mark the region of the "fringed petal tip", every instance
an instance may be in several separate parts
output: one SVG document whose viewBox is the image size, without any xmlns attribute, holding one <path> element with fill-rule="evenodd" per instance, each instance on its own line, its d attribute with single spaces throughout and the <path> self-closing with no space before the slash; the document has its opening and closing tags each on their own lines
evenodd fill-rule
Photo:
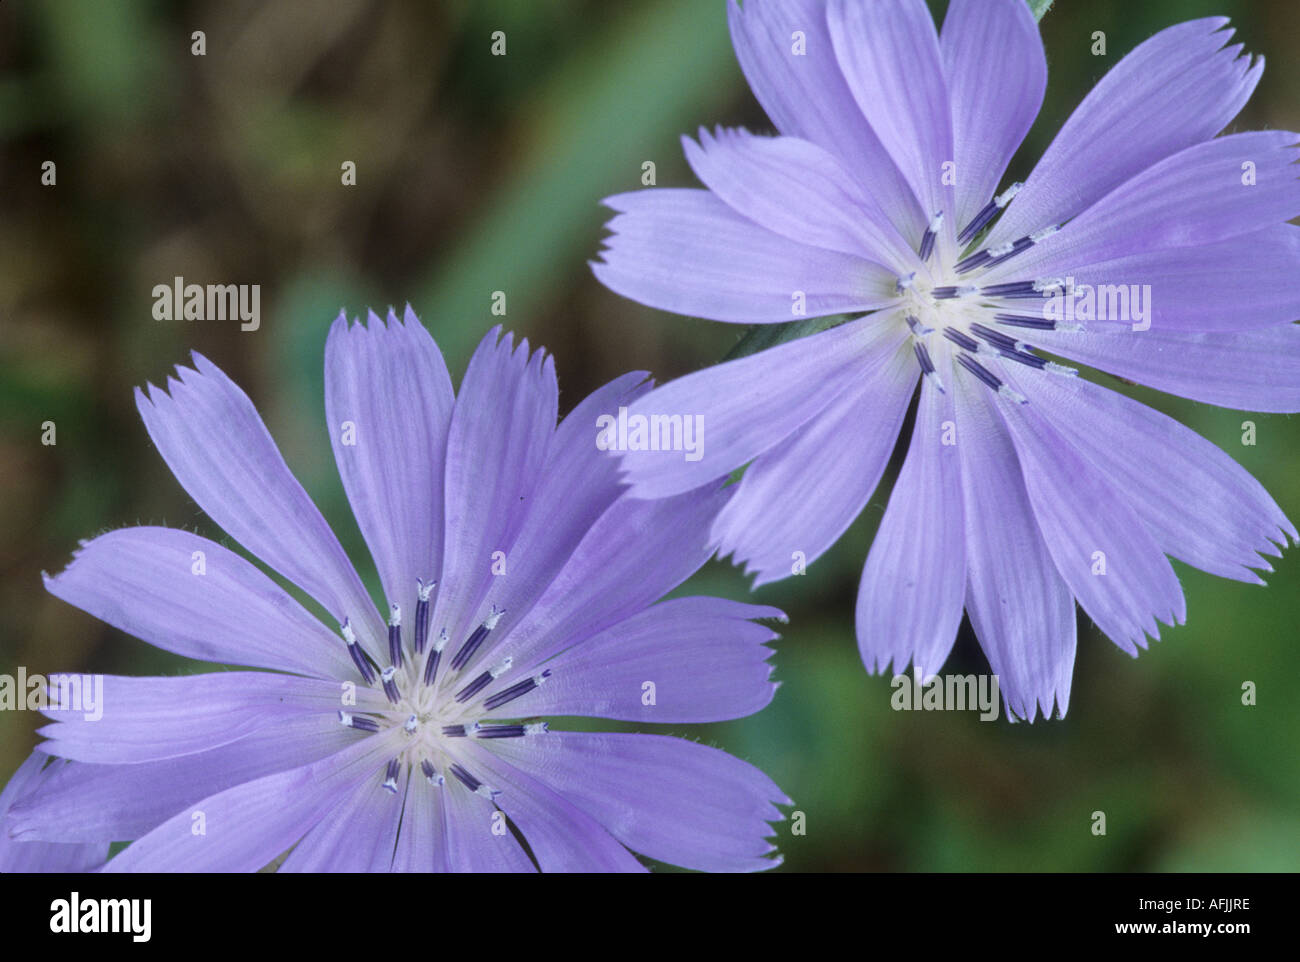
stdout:
<svg viewBox="0 0 1300 962">
<path fill-rule="evenodd" d="M 1068 710 L 1068 686 L 1063 698 L 1059 695 L 1050 695 L 1044 699 L 1031 700 L 1027 705 L 1023 704 L 1013 705 L 1004 697 L 1003 704 L 1007 721 L 1012 724 L 1025 723 L 1032 725 L 1037 721 L 1059 721 L 1064 719 Z"/>
</svg>

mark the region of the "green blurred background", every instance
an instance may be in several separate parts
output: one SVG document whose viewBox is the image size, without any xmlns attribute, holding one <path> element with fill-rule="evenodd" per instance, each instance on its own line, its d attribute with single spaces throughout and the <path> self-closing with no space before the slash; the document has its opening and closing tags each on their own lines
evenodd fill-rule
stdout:
<svg viewBox="0 0 1300 962">
<path fill-rule="evenodd" d="M 412 303 L 439 342 L 456 377 L 493 318 L 491 292 L 508 292 L 507 326 L 556 353 L 564 409 L 609 377 L 637 368 L 667 379 L 717 361 L 744 330 L 655 312 L 616 297 L 595 282 L 585 264 L 599 248 L 605 194 L 638 188 L 643 161 L 656 162 L 659 186 L 693 185 L 677 136 L 713 122 L 770 129 L 733 60 L 722 0 L 450 0 L 446 2 L 9 0 L 0 15 L 0 671 L 170 673 L 197 668 L 112 630 L 44 593 L 39 572 L 63 567 L 79 539 L 125 524 L 171 524 L 222 537 L 171 478 L 138 422 L 131 391 L 200 349 L 251 393 L 294 469 L 363 568 L 369 565 L 337 477 L 323 423 L 322 360 L 326 328 L 338 311 Z M 1280 561 L 1267 589 L 1222 581 L 1180 566 L 1189 620 L 1134 662 L 1082 620 L 1071 711 L 1065 720 L 1034 724 L 980 723 L 972 713 L 891 712 L 889 681 L 864 674 L 852 632 L 857 578 L 897 467 L 897 460 L 863 518 L 809 573 L 753 595 L 791 613 L 775 658 L 781 686 L 771 707 L 755 717 L 709 728 L 704 737 L 768 770 L 805 815 L 806 835 L 779 832 L 788 870 L 1288 870 L 1300 867 L 1299 555 Z M 1231 15 L 1246 46 L 1272 63 L 1236 128 L 1300 128 L 1299 4 L 1237 0 L 1060 1 L 1042 22 L 1051 73 L 1045 108 L 1010 173 L 1023 176 L 1091 84 L 1134 44 L 1170 22 L 1216 13 Z M 1300 517 L 1300 421 L 1223 411 L 1135 392 L 1205 434 L 1256 474 L 1293 518 Z M 242 333 L 234 321 L 153 321 L 151 288 L 180 274 L 195 283 L 260 283 L 262 328 Z M 36 742 L 34 713 L 0 712 L 0 779 L 6 778 Z M 689 589 L 750 598 L 739 571 L 714 563 Z M 965 625 L 947 671 L 984 672 L 988 667 Z M 507 57 L 489 55 L 492 31 L 507 32 Z M 39 183 L 44 160 L 57 162 L 57 187 Z M 356 187 L 340 186 L 340 164 L 357 163 Z M 206 56 L 191 56 L 191 31 L 206 31 Z M 1258 685 L 1258 706 L 1242 707 L 1241 684 Z M 39 443 L 45 420 L 57 422 L 57 446 Z M 1091 812 L 1106 812 L 1108 835 L 1091 834 Z M 1108 56 L 1090 55 L 1095 30 L 1106 32 Z M 1257 423 L 1258 444 L 1242 446 L 1242 421 Z"/>
</svg>

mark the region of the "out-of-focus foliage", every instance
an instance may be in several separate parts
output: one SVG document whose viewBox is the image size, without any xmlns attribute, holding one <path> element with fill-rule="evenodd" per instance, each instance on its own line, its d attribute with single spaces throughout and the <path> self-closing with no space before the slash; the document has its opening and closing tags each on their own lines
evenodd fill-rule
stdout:
<svg viewBox="0 0 1300 962">
<path fill-rule="evenodd" d="M 600 246 L 604 194 L 639 188 L 643 162 L 654 161 L 659 185 L 693 185 L 677 137 L 707 123 L 769 129 L 731 54 L 722 0 L 408 0 L 189 0 L 11 0 L 0 7 L 0 673 L 75 670 L 147 674 L 194 668 L 110 629 L 43 593 L 39 572 L 64 566 L 79 539 L 128 523 L 166 523 L 222 537 L 171 479 L 136 418 L 131 392 L 199 349 L 229 371 L 257 401 L 290 462 L 356 558 L 369 565 L 338 482 L 323 425 L 321 358 L 327 325 L 337 313 L 412 301 L 459 372 L 481 334 L 499 320 L 556 353 L 564 408 L 600 383 L 631 368 L 670 378 L 716 361 L 735 347 L 743 329 L 661 314 L 620 299 L 596 284 L 585 265 Z M 1188 623 L 1133 662 L 1083 620 L 1071 711 L 1065 720 L 1031 725 L 980 722 L 970 713 L 892 712 L 889 682 L 863 673 L 853 635 L 853 602 L 861 565 L 893 479 L 892 470 L 863 517 L 808 573 L 754 595 L 791 613 L 775 659 L 783 685 L 767 712 L 707 730 L 707 738 L 764 767 L 794 798 L 807 834 L 778 838 L 790 870 L 1294 869 L 1300 862 L 1300 590 L 1300 562 L 1294 553 L 1279 562 L 1266 590 L 1179 569 L 1189 600 Z M 1236 128 L 1300 126 L 1300 68 L 1293 66 L 1300 7 L 1288 0 L 1060 0 L 1042 22 L 1051 71 L 1046 106 L 1011 172 L 1022 176 L 1093 82 L 1134 44 L 1170 22 L 1217 13 L 1231 15 L 1248 50 L 1269 55 L 1270 68 Z M 1223 411 L 1135 392 L 1204 433 L 1256 474 L 1293 518 L 1300 517 L 1300 421 Z M 242 333 L 232 321 L 154 321 L 151 288 L 180 275 L 195 283 L 260 283 L 262 328 Z M 0 779 L 9 775 L 36 740 L 33 713 L 0 712 Z M 738 571 L 714 563 L 688 589 L 750 597 Z M 947 670 L 988 670 L 966 627 Z M 490 314 L 494 290 L 508 292 L 507 317 Z M 43 161 L 57 163 L 57 187 L 40 185 Z M 492 32 L 507 34 L 507 56 L 490 56 Z M 340 164 L 357 163 L 356 187 L 341 186 Z M 57 446 L 40 444 L 42 422 L 57 423 Z M 1244 681 L 1258 685 L 1257 706 L 1240 704 Z M 1093 811 L 1106 812 L 1108 835 L 1091 834 Z M 1257 445 L 1242 446 L 1243 420 L 1256 422 Z M 190 54 L 194 30 L 205 31 L 206 56 Z M 1107 33 L 1107 56 L 1090 53 L 1097 30 Z"/>
</svg>

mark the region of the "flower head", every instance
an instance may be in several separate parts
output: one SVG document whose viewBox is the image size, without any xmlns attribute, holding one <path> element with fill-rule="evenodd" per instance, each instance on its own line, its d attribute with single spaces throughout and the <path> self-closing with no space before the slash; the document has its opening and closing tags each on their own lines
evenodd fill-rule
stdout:
<svg viewBox="0 0 1300 962">
<path fill-rule="evenodd" d="M 557 386 L 552 359 L 494 330 L 480 343 L 457 395 L 433 339 L 408 309 L 404 319 L 336 320 L 326 348 L 326 415 L 337 465 L 388 603 L 383 617 L 324 519 L 290 472 L 248 398 L 205 357 L 136 399 L 151 438 L 187 492 L 231 537 L 311 598 L 338 630 L 323 623 L 255 565 L 219 544 L 182 530 L 146 527 L 116 530 L 84 544 L 67 570 L 45 582 L 53 594 L 157 646 L 192 658 L 264 669 L 167 678 L 106 677 L 100 721 L 53 714 L 41 751 L 84 763 L 71 779 L 60 773 L 13 808 L 9 830 L 20 839 L 136 840 L 107 864 L 108 870 L 257 870 L 284 856 L 282 870 L 385 871 L 639 870 L 631 851 L 697 869 L 746 870 L 770 867 L 768 835 L 785 797 L 763 773 L 717 749 L 661 735 L 557 731 L 538 717 L 560 715 L 677 723 L 734 719 L 770 701 L 769 630 L 750 619 L 782 617 L 778 610 L 699 596 L 656 603 L 710 556 L 709 522 L 729 496 L 715 488 L 652 504 L 625 497 L 614 466 L 594 445 L 596 418 L 647 391 L 641 373 L 621 377 L 588 396 L 557 426 Z"/>
<path fill-rule="evenodd" d="M 1160 32 L 1123 58 L 1080 104 L 1024 183 L 1004 184 L 1002 175 L 1041 106 L 1047 68 L 1037 27 L 1023 0 L 952 0 L 940 35 L 922 0 L 752 0 L 728 6 L 737 59 L 780 136 L 722 129 L 685 142 L 687 158 L 707 189 L 653 189 L 609 198 L 616 212 L 596 274 L 612 290 L 657 308 L 730 322 L 775 322 L 845 313 L 865 317 L 683 378 L 639 400 L 632 412 L 690 412 L 704 418 L 713 444 L 698 462 L 633 453 L 622 461 L 639 497 L 673 496 L 748 465 L 737 494 L 714 525 L 720 544 L 765 583 L 790 574 L 792 554 L 811 560 L 827 549 L 863 509 L 884 471 L 919 382 L 920 397 L 907 456 L 864 568 L 857 608 L 857 634 L 868 670 L 938 672 L 966 610 L 1013 713 L 1026 718 L 1067 709 L 1075 647 L 1075 601 L 1117 645 L 1133 654 L 1186 615 L 1182 590 L 1167 555 L 1221 576 L 1253 582 L 1296 531 L 1260 485 L 1218 448 L 1169 418 L 1077 375 L 1077 363 L 1097 367 L 1168 392 L 1224 406 L 1270 411 L 1300 411 L 1299 229 L 1286 221 L 1300 213 L 1294 133 L 1271 131 L 1217 135 L 1247 102 L 1264 66 L 1242 55 L 1222 17 L 1191 21 Z"/>
</svg>

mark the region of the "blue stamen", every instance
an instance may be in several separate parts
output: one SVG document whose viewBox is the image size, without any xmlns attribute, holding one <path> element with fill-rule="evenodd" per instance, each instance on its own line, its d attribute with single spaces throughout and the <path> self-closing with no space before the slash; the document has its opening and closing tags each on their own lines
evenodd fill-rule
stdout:
<svg viewBox="0 0 1300 962">
<path fill-rule="evenodd" d="M 988 387 L 996 392 L 1002 387 L 1002 381 L 975 360 L 968 354 L 959 354 L 956 358 L 958 362 Z"/>
<path fill-rule="evenodd" d="M 999 323 L 1009 326 L 1042 330 L 1056 330 L 1056 321 L 1030 315 L 1023 315 L 1007 313 L 996 313 L 993 318 Z"/>
<path fill-rule="evenodd" d="M 398 704 L 400 701 L 400 693 L 394 680 L 396 669 L 394 666 L 389 666 L 382 671 L 381 675 L 382 685 L 386 696 L 392 704 Z"/>
<path fill-rule="evenodd" d="M 484 703 L 485 710 L 493 711 L 540 686 L 551 674 L 551 670 L 547 669 L 537 675 L 523 680 L 510 687 L 487 698 Z"/>
<path fill-rule="evenodd" d="M 937 234 L 942 224 L 943 212 L 939 210 L 931 219 L 922 237 L 919 248 L 919 257 L 923 263 L 927 261 L 933 251 Z"/>
<path fill-rule="evenodd" d="M 401 613 L 399 605 L 393 603 L 390 607 L 391 613 L 388 628 L 388 641 L 390 662 L 399 669 L 403 666 L 403 654 L 401 636 Z"/>
<path fill-rule="evenodd" d="M 964 334 L 952 328 L 945 328 L 943 334 L 946 338 L 966 350 L 974 352 L 978 350 L 978 342 Z"/>
<path fill-rule="evenodd" d="M 415 620 L 415 634 L 413 642 L 414 651 L 418 654 L 422 654 L 425 650 L 427 642 L 428 628 L 430 609 L 430 594 L 432 589 L 437 583 L 433 581 L 426 582 L 421 579 L 417 581 L 417 604 Z"/>
<path fill-rule="evenodd" d="M 453 670 L 458 670 L 464 666 L 474 654 L 490 632 L 497 624 L 504 613 L 493 605 L 491 609 L 491 614 L 471 634 L 452 660 L 451 666 Z"/>
<path fill-rule="evenodd" d="M 379 732 L 379 724 L 371 718 L 361 717 L 339 709 L 338 716 L 340 721 L 343 726 L 358 730 L 374 733 Z"/>
</svg>

